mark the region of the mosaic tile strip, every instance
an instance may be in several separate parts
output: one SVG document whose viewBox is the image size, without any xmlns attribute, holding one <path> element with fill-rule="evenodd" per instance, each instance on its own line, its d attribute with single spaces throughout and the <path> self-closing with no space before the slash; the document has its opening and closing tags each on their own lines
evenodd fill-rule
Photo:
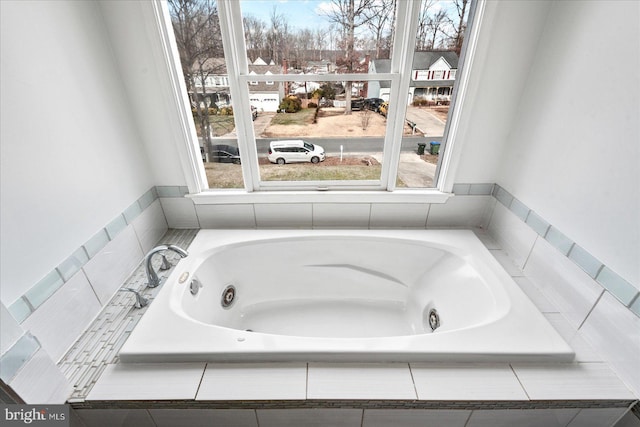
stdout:
<svg viewBox="0 0 640 427">
<path fill-rule="evenodd" d="M 362 409 L 420 409 L 461 410 L 540 409 L 567 409 L 628 408 L 635 402 L 631 400 L 573 400 L 533 401 L 431 401 L 409 400 L 345 400 L 308 399 L 304 400 L 266 400 L 198 401 L 192 400 L 170 401 L 81 401 L 69 402 L 74 409 L 301 409 L 324 408 Z"/>
<path fill-rule="evenodd" d="M 546 221 L 503 188 L 496 183 L 493 192 L 494 197 L 564 255 L 566 256 L 615 297 L 635 314 L 640 317 L 640 291 L 584 249 L 570 239 Z"/>
<path fill-rule="evenodd" d="M 74 387 L 70 402 L 79 399 L 83 401 L 108 364 L 112 364 L 118 361 L 118 352 L 146 310 L 148 306 L 141 309 L 134 309 L 135 296 L 131 293 L 127 292 L 117 292 L 107 304 L 93 322 L 57 365 Z M 157 288 L 148 288 L 144 266 L 142 262 L 122 286 L 139 290 L 146 299 L 151 303 L 162 287 L 162 283 Z M 168 230 L 159 243 L 174 244 L 186 249 L 194 239 L 198 230 L 190 229 Z M 157 271 L 162 261 L 161 257 L 154 257 L 153 265 L 162 281 L 167 277 L 181 258 L 178 254 L 168 250 L 165 254 L 174 267 L 166 271 Z"/>
<path fill-rule="evenodd" d="M 158 198 L 158 191 L 154 187 L 147 191 L 136 201 L 88 240 L 84 245 L 77 249 L 65 260 L 8 307 L 9 311 L 19 324 L 26 319 L 91 259 L 122 231 L 140 214 Z"/>
</svg>

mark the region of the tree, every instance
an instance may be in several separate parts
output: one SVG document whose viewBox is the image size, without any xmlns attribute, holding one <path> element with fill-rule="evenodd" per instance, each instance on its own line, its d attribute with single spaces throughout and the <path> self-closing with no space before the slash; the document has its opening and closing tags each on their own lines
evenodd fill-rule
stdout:
<svg viewBox="0 0 640 427">
<path fill-rule="evenodd" d="M 250 58 L 252 62 L 266 54 L 266 26 L 264 22 L 252 16 L 245 16 L 243 20 L 244 29 L 247 51 L 252 54 Z"/>
<path fill-rule="evenodd" d="M 367 18 L 366 25 L 373 34 L 375 45 L 375 59 L 380 59 L 384 41 L 384 32 L 393 26 L 394 13 L 396 5 L 396 0 L 381 0 L 375 2 L 371 9 L 365 11 L 364 14 Z M 428 3 L 433 0 L 427 0 Z"/>
<path fill-rule="evenodd" d="M 346 73 L 352 73 L 359 59 L 355 51 L 355 29 L 368 23 L 371 18 L 365 14 L 374 6 L 374 0 L 331 0 L 331 4 L 332 8 L 325 15 L 330 21 L 338 25 L 344 36 L 345 52 L 344 60 L 340 61 L 346 68 Z M 352 81 L 347 81 L 345 87 L 346 103 L 345 114 L 351 114 L 351 99 Z"/>
<path fill-rule="evenodd" d="M 466 28 L 466 21 L 467 7 L 469 0 L 455 0 L 454 3 L 456 8 L 457 18 L 457 24 L 454 36 L 453 48 L 459 56 L 460 53 Z"/>
<path fill-rule="evenodd" d="M 191 96 L 191 102 L 196 114 L 196 119 L 208 151 L 211 144 L 210 134 L 209 107 L 211 98 L 207 92 L 206 84 L 209 77 L 215 74 L 222 74 L 226 72 L 225 62 L 212 61 L 211 58 L 223 58 L 222 42 L 219 24 L 216 0 L 169 0 L 170 13 L 187 88 Z"/>
</svg>

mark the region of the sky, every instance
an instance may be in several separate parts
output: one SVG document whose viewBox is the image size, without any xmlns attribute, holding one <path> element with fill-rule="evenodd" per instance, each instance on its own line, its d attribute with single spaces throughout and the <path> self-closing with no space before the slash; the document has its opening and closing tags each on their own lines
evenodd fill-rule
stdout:
<svg viewBox="0 0 640 427">
<path fill-rule="evenodd" d="M 319 11 L 329 6 L 330 2 L 325 0 L 241 0 L 241 7 L 244 16 L 251 15 L 267 23 L 270 21 L 270 17 L 275 5 L 278 14 L 284 15 L 287 19 L 290 25 L 297 29 L 308 28 L 314 30 L 319 27 L 329 27 L 329 21 L 324 17 L 319 15 Z"/>
</svg>

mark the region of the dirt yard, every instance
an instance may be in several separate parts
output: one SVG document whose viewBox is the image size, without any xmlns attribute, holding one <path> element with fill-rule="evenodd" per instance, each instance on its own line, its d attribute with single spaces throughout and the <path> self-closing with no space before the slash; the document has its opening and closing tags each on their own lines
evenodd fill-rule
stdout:
<svg viewBox="0 0 640 427">
<path fill-rule="evenodd" d="M 387 121 L 385 117 L 373 111 L 354 111 L 349 115 L 344 115 L 344 108 L 331 107 L 329 108 L 321 108 L 318 118 L 317 123 L 312 123 L 311 116 L 309 123 L 297 125 L 270 125 L 261 134 L 262 137 L 372 137 L 378 136 L 382 138 L 385 134 Z M 405 134 L 411 135 L 411 128 L 405 124 Z"/>
</svg>

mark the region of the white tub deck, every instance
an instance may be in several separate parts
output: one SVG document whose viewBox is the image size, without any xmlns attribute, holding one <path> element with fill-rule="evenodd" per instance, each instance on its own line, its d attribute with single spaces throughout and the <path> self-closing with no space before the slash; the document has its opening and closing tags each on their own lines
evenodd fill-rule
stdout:
<svg viewBox="0 0 640 427">
<path fill-rule="evenodd" d="M 572 350 L 470 230 L 200 230 L 190 248 L 190 255 L 172 272 L 160 293 L 120 351 L 120 361 L 127 362 L 259 362 L 275 361 L 390 362 L 450 361 L 467 362 L 513 362 L 568 361 L 575 357 Z M 229 309 L 220 306 L 221 293 L 230 283 L 237 288 L 236 299 Z M 432 332 L 425 318 L 432 307 L 441 315 L 441 326 Z M 196 296 L 190 295 L 189 285 L 194 276 L 204 285 Z"/>
</svg>

